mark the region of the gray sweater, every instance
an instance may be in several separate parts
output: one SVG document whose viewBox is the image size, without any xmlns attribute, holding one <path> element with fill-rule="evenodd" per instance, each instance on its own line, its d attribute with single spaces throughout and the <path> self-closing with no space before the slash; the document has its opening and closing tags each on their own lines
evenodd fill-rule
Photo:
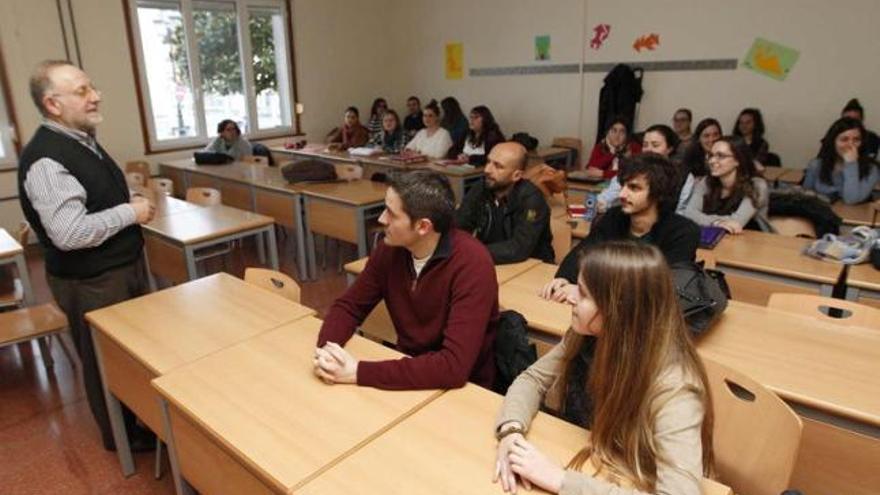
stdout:
<svg viewBox="0 0 880 495">
<path fill-rule="evenodd" d="M 869 173 L 863 178 L 859 179 L 859 167 L 857 162 L 845 162 L 841 169 L 832 172 L 832 184 L 824 183 L 820 178 L 821 160 L 817 158 L 809 162 L 804 176 L 803 187 L 826 196 L 840 198 L 845 204 L 853 204 L 863 202 L 870 198 L 873 189 L 880 179 L 880 173 L 877 166 L 871 166 Z"/>
<path fill-rule="evenodd" d="M 244 157 L 253 155 L 251 144 L 245 138 L 240 137 L 231 144 L 227 144 L 223 138 L 218 136 L 211 141 L 204 149 L 204 151 L 218 152 L 226 154 L 236 160 L 240 160 Z"/>
<path fill-rule="evenodd" d="M 687 207 L 684 213 L 685 216 L 701 226 L 710 226 L 721 220 L 732 220 L 744 227 L 756 216 L 767 219 L 769 202 L 769 191 L 766 181 L 759 177 L 754 177 L 751 181 L 759 199 L 757 206 L 749 197 L 744 198 L 737 209 L 731 215 L 721 215 L 707 214 L 703 212 L 703 201 L 708 189 L 705 176 L 696 182 Z"/>
</svg>

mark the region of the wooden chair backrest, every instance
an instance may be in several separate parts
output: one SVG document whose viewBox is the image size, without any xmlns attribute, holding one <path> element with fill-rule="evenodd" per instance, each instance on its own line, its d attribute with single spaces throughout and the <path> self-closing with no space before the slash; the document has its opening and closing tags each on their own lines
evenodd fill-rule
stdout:
<svg viewBox="0 0 880 495">
<path fill-rule="evenodd" d="M 777 233 L 781 235 L 793 237 L 802 237 L 814 239 L 818 237 L 813 223 L 806 219 L 798 217 L 782 216 L 774 216 L 769 218 L 770 224 L 775 228 Z"/>
<path fill-rule="evenodd" d="M 188 188 L 186 192 L 186 201 L 202 206 L 212 206 L 221 204 L 221 194 L 219 190 L 213 188 L 201 187 L 194 187 L 192 188 Z"/>
<path fill-rule="evenodd" d="M 703 359 L 706 368 L 713 405 L 714 416 L 713 441 L 716 471 L 718 480 L 728 486 L 736 493 L 755 495 L 778 495 L 789 488 L 789 483 L 800 446 L 802 427 L 801 419 L 774 393 L 742 374 L 708 359 Z"/>
<path fill-rule="evenodd" d="M 769 298 L 768 307 L 788 312 L 800 314 L 843 325 L 873 328 L 880 328 L 880 309 L 851 301 L 810 294 L 788 293 L 773 293 Z M 842 310 L 843 316 L 839 317 L 829 316 L 829 309 Z"/>
<path fill-rule="evenodd" d="M 142 188 L 145 186 L 146 182 L 145 176 L 139 172 L 126 172 L 125 175 L 127 185 L 131 188 Z"/>
<path fill-rule="evenodd" d="M 245 271 L 244 280 L 249 283 L 253 284 L 268 290 L 294 302 L 300 303 L 300 288 L 296 282 L 292 278 L 285 274 L 278 271 L 266 269 L 249 267 Z"/>
<path fill-rule="evenodd" d="M 22 247 L 26 247 L 29 242 L 29 236 L 31 228 L 28 222 L 24 221 L 19 224 L 19 227 L 16 233 L 16 238 Z"/>
<path fill-rule="evenodd" d="M 572 228 L 565 217 L 559 218 L 550 218 L 550 226 L 552 237 L 552 246 L 554 250 L 556 264 L 560 264 L 570 250 L 572 242 Z"/>
<path fill-rule="evenodd" d="M 161 178 L 154 178 L 149 180 L 149 188 L 155 191 L 163 193 L 170 196 L 174 194 L 174 184 L 172 179 L 159 177 Z"/>
<path fill-rule="evenodd" d="M 134 172 L 140 173 L 144 177 L 145 181 L 151 176 L 151 170 L 150 165 L 147 161 L 141 160 L 135 160 L 126 162 L 125 169 L 125 173 Z"/>
</svg>

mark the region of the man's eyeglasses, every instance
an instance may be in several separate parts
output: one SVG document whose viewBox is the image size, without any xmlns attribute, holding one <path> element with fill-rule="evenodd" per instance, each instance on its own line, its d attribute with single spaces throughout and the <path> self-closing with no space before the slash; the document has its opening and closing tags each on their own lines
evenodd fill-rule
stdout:
<svg viewBox="0 0 880 495">
<path fill-rule="evenodd" d="M 102 92 L 93 85 L 85 85 L 79 87 L 73 91 L 66 93 L 55 93 L 51 96 L 62 96 L 66 94 L 72 95 L 80 98 L 84 98 L 93 92 L 99 97 L 101 96 Z"/>
</svg>

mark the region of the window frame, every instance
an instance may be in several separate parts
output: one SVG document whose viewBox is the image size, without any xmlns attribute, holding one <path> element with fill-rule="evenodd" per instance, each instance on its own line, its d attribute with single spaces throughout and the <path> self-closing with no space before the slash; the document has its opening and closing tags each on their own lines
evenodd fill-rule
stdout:
<svg viewBox="0 0 880 495">
<path fill-rule="evenodd" d="M 12 98 L 11 89 L 7 75 L 4 56 L 0 49 L 0 140 L 2 144 L 5 156 L 0 157 L 0 171 L 18 169 L 18 156 L 20 152 L 20 147 L 18 126 L 15 113 L 14 103 Z"/>
<path fill-rule="evenodd" d="M 294 110 L 298 94 L 290 2 L 286 0 L 223 0 L 235 4 L 239 50 L 242 66 L 243 90 L 249 122 L 249 132 L 244 136 L 253 141 L 301 134 L 300 115 Z M 198 44 L 194 31 L 193 14 L 194 6 L 201 0 L 171 0 L 179 4 L 186 39 L 189 71 L 192 84 L 193 102 L 195 117 L 196 136 L 161 140 L 156 137 L 155 121 L 150 97 L 137 11 L 139 0 L 122 0 L 138 103 L 142 133 L 146 155 L 201 148 L 216 136 L 211 128 L 205 129 L 204 91 L 201 85 L 201 69 L 198 62 Z M 258 125 L 259 119 L 257 110 L 255 82 L 253 78 L 253 67 L 247 61 L 252 59 L 251 37 L 248 24 L 251 10 L 279 10 L 284 22 L 286 71 L 279 70 L 278 75 L 285 75 L 289 82 L 287 99 L 291 102 L 291 125 L 259 130 Z M 279 95 L 283 101 L 285 95 Z M 165 3 L 159 0 L 157 4 Z"/>
</svg>

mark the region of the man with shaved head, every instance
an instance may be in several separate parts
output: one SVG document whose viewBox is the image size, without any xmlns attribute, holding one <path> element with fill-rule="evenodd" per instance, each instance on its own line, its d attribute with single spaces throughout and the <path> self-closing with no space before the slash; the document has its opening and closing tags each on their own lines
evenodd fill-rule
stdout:
<svg viewBox="0 0 880 495">
<path fill-rule="evenodd" d="M 473 187 L 466 195 L 456 213 L 457 227 L 472 233 L 486 245 L 496 264 L 515 263 L 531 257 L 550 263 L 555 262 L 550 229 L 550 210 L 540 190 L 528 180 L 522 180 L 527 161 L 526 150 L 520 143 L 507 142 L 496 145 L 489 153 L 484 171 L 484 180 Z"/>
<path fill-rule="evenodd" d="M 105 448 L 115 448 L 90 330 L 83 317 L 87 312 L 144 294 L 147 290 L 145 265 L 142 258 L 143 240 L 140 225 L 153 219 L 154 207 L 143 197 L 131 199 L 123 172 L 95 139 L 97 126 L 104 120 L 99 110 L 101 95 L 85 72 L 66 61 L 49 60 L 39 64 L 30 78 L 30 94 L 44 121 L 21 153 L 18 178 L 19 196 L 23 212 L 43 247 L 47 281 L 55 299 L 67 316 L 74 343 L 82 363 L 84 384 L 90 408 L 99 426 Z M 136 428 L 134 416 L 126 410 L 124 414 L 134 450 L 143 450 L 154 444 L 147 433 Z"/>
</svg>

